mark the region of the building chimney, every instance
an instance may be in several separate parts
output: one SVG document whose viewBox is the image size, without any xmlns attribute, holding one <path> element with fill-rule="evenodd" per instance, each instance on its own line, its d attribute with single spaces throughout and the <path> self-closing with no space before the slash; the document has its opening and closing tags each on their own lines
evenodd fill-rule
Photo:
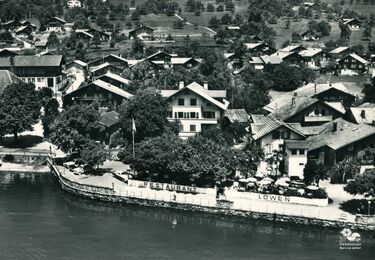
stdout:
<svg viewBox="0 0 375 260">
<path fill-rule="evenodd" d="M 337 130 L 338 126 L 338 123 L 337 122 L 333 122 L 333 125 L 332 132 L 337 132 L 338 128 Z"/>
<path fill-rule="evenodd" d="M 184 88 L 184 83 L 185 82 L 181 81 L 179 83 L 179 88 L 180 90 Z"/>
<path fill-rule="evenodd" d="M 208 90 L 208 82 L 206 81 L 204 81 L 203 85 L 204 89 Z"/>
<path fill-rule="evenodd" d="M 361 114 L 360 115 L 362 119 L 365 119 L 366 118 L 366 114 L 365 110 L 361 110 Z"/>
<path fill-rule="evenodd" d="M 314 87 L 314 94 L 318 93 L 317 92 L 317 84 L 315 82 Z"/>
<path fill-rule="evenodd" d="M 295 104 L 295 96 L 293 96 L 291 102 L 291 106 L 294 106 Z"/>
</svg>

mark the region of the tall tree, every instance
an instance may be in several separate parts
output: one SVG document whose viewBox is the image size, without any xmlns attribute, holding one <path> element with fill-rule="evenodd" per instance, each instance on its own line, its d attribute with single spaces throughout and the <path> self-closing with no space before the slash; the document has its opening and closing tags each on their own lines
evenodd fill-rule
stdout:
<svg viewBox="0 0 375 260">
<path fill-rule="evenodd" d="M 18 133 L 28 130 L 32 130 L 32 125 L 38 122 L 40 114 L 41 103 L 37 92 L 35 88 L 34 84 L 29 83 L 27 84 L 22 82 L 20 83 L 14 83 L 7 86 L 3 91 L 0 96 L 0 133 L 13 134 L 14 136 L 14 141 L 17 141 Z"/>
</svg>

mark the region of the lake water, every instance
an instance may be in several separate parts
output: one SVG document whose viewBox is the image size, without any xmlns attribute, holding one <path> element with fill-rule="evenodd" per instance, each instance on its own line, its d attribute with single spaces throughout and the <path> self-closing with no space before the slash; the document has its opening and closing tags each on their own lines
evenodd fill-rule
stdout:
<svg viewBox="0 0 375 260">
<path fill-rule="evenodd" d="M 188 213 L 174 210 L 158 209 L 124 205 L 118 207 L 75 198 L 60 190 L 53 176 L 48 174 L 30 174 L 0 173 L 0 259 L 134 259 L 279 259 L 362 259 L 375 259 L 375 233 L 360 232 L 362 250 L 339 250 L 340 230 L 252 221 L 236 218 L 223 217 L 198 213 Z"/>
</svg>

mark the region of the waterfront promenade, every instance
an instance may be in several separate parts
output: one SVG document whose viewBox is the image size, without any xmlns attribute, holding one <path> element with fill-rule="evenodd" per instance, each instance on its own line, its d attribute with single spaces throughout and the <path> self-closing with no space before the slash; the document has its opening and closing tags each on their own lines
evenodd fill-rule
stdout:
<svg viewBox="0 0 375 260">
<path fill-rule="evenodd" d="M 65 167 L 57 166 L 58 171 L 60 172 L 61 176 L 70 182 L 69 184 L 74 186 L 79 189 L 83 189 L 90 192 L 97 193 L 101 193 L 101 188 L 105 189 L 103 195 L 108 194 L 112 196 L 135 198 L 153 201 L 169 202 L 190 205 L 216 208 L 218 202 L 215 195 L 197 194 L 196 195 L 179 193 L 163 190 L 155 190 L 147 188 L 140 188 L 130 187 L 125 183 L 115 178 L 109 172 L 101 176 L 79 175 L 75 175 Z M 230 209 L 247 212 L 253 212 L 305 218 L 318 220 L 339 222 L 343 224 L 356 224 L 356 216 L 339 209 L 339 203 L 335 202 L 324 207 L 296 204 L 250 199 L 243 199 L 237 198 L 231 200 Z M 234 192 L 232 189 L 230 192 Z"/>
</svg>

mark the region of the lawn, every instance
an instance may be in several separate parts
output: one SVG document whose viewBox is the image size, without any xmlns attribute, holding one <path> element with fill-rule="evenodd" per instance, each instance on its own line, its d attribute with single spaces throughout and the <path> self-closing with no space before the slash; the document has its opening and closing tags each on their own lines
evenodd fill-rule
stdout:
<svg viewBox="0 0 375 260">
<path fill-rule="evenodd" d="M 345 0 L 345 4 L 340 6 L 344 7 L 342 8 L 345 9 L 350 9 L 355 11 L 361 14 L 368 15 L 372 12 L 374 12 L 375 14 L 375 0 L 352 0 L 354 1 L 349 0 Z M 322 0 L 322 2 L 325 2 L 329 4 L 333 4 L 335 2 L 341 2 L 338 0 Z M 352 2 L 352 4 L 349 3 Z"/>
</svg>

